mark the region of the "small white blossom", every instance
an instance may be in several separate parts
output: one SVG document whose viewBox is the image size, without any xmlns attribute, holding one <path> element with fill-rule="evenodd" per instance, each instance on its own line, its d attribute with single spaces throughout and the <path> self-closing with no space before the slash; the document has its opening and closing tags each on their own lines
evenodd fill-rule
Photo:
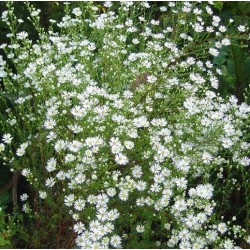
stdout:
<svg viewBox="0 0 250 250">
<path fill-rule="evenodd" d="M 139 233 L 143 233 L 145 231 L 145 227 L 142 225 L 137 225 L 136 227 L 136 231 Z"/>
<path fill-rule="evenodd" d="M 241 32 L 246 32 L 246 27 L 243 25 L 239 25 L 238 27 L 238 31 Z"/>
<path fill-rule="evenodd" d="M 55 184 L 55 179 L 52 177 L 51 177 L 47 179 L 46 182 L 46 186 L 49 187 L 53 187 Z"/>
<path fill-rule="evenodd" d="M 11 135 L 12 134 L 4 134 L 2 138 L 2 141 L 7 144 L 10 144 L 13 138 Z"/>
<path fill-rule="evenodd" d="M 21 195 L 20 198 L 21 201 L 26 201 L 28 198 L 29 197 L 28 194 L 25 193 Z"/>
</svg>

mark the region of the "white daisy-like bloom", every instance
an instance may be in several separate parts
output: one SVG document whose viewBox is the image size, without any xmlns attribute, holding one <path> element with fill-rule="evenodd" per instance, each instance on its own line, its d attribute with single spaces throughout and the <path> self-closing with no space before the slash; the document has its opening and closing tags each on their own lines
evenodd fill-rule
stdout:
<svg viewBox="0 0 250 250">
<path fill-rule="evenodd" d="M 55 170 L 56 170 L 57 161 L 55 161 L 57 160 L 53 157 L 49 159 L 46 166 L 46 170 L 49 172 L 51 172 Z"/>
<path fill-rule="evenodd" d="M 157 77 L 153 76 L 155 75 L 150 75 L 148 76 L 147 77 L 147 82 L 150 83 L 155 83 L 157 81 Z"/>
<path fill-rule="evenodd" d="M 222 45 L 227 46 L 231 45 L 231 41 L 227 38 L 224 38 L 222 41 Z"/>
<path fill-rule="evenodd" d="M 196 188 L 196 195 L 202 198 L 207 199 L 211 199 L 213 195 L 213 191 L 214 189 L 212 185 L 210 184 L 204 184 L 206 185 L 200 184 L 202 185 L 198 185 Z"/>
<path fill-rule="evenodd" d="M 140 178 L 142 176 L 143 172 L 142 171 L 142 167 L 137 165 L 134 167 L 133 166 L 132 172 L 132 176 L 135 178 Z"/>
<path fill-rule="evenodd" d="M 45 183 L 47 187 L 53 187 L 55 184 L 55 179 L 52 177 L 49 178 L 45 180 L 47 181 Z"/>
<path fill-rule="evenodd" d="M 64 204 L 67 206 L 72 206 L 74 202 L 75 198 L 75 195 L 74 194 L 70 194 L 70 195 L 65 196 L 64 200 Z"/>
<path fill-rule="evenodd" d="M 244 25 L 239 25 L 237 29 L 238 29 L 239 32 L 246 32 L 247 29 L 246 28 Z"/>
<path fill-rule="evenodd" d="M 17 34 L 17 39 L 22 40 L 26 39 L 28 37 L 28 33 L 24 31 L 21 32 Z"/>
<path fill-rule="evenodd" d="M 19 156 L 23 156 L 25 153 L 25 148 L 23 147 L 21 147 L 17 149 L 16 155 Z"/>
<path fill-rule="evenodd" d="M 45 120 L 44 127 L 47 129 L 53 129 L 56 125 L 56 121 L 54 119 L 50 119 L 46 121 Z"/>
<path fill-rule="evenodd" d="M 74 8 L 72 11 L 72 12 L 76 17 L 77 15 L 77 17 L 82 15 L 82 10 L 81 12 L 80 8 Z"/>
<path fill-rule="evenodd" d="M 242 157 L 239 162 L 241 165 L 246 167 L 250 165 L 250 158 L 246 156 L 244 157 Z"/>
<path fill-rule="evenodd" d="M 107 191 L 108 196 L 113 197 L 116 195 L 116 189 L 112 187 L 110 188 L 108 188 Z"/>
<path fill-rule="evenodd" d="M 2 138 L 2 141 L 6 144 L 10 144 L 13 138 L 11 135 L 12 134 L 6 133 L 8 134 L 4 134 Z"/>
<path fill-rule="evenodd" d="M 116 155 L 115 158 L 116 163 L 120 165 L 126 165 L 129 161 L 127 157 L 123 154 L 120 153 Z"/>
<path fill-rule="evenodd" d="M 74 208 L 78 211 L 82 211 L 85 207 L 86 202 L 82 199 L 79 199 L 75 201 L 74 204 Z"/>
<path fill-rule="evenodd" d="M 219 233 L 224 234 L 227 230 L 228 232 L 228 228 L 226 224 L 227 223 L 221 222 L 223 223 L 219 223 L 217 227 L 218 232 L 221 232 Z"/>
<path fill-rule="evenodd" d="M 63 140 L 58 140 L 55 144 L 55 149 L 58 153 L 59 152 L 65 149 L 66 147 L 66 142 Z"/>
<path fill-rule="evenodd" d="M 41 199 L 45 199 L 47 197 L 47 193 L 44 191 L 39 191 L 39 196 Z"/>
<path fill-rule="evenodd" d="M 134 126 L 138 128 L 143 127 L 149 127 L 150 124 L 145 116 L 140 116 L 142 117 L 135 118 L 133 122 Z"/>
<path fill-rule="evenodd" d="M 119 199 L 123 201 L 126 201 L 128 199 L 129 195 L 128 191 L 126 190 L 122 190 L 119 194 Z"/>
<path fill-rule="evenodd" d="M 124 144 L 125 147 L 130 150 L 134 148 L 134 142 L 130 141 L 125 141 Z"/>
<path fill-rule="evenodd" d="M 81 222 L 77 222 L 79 223 L 74 224 L 73 228 L 74 232 L 76 232 L 78 234 L 82 233 L 85 229 L 85 225 Z"/>
<path fill-rule="evenodd" d="M 28 198 L 29 197 L 27 193 L 25 193 L 21 195 L 20 198 L 21 201 L 26 201 Z"/>
<path fill-rule="evenodd" d="M 120 248 L 121 248 L 121 244 L 122 242 L 121 237 L 117 235 L 113 235 L 110 239 L 110 243 L 113 247 Z"/>
<path fill-rule="evenodd" d="M 147 185 L 146 182 L 142 181 L 138 181 L 135 186 L 135 188 L 139 191 L 144 191 L 145 190 Z"/>
<path fill-rule="evenodd" d="M 68 144 L 68 148 L 70 151 L 75 153 L 79 151 L 82 147 L 82 143 L 80 141 L 74 140 Z"/>
<path fill-rule="evenodd" d="M 136 231 L 139 233 L 143 233 L 145 230 L 145 226 L 143 225 L 137 225 L 136 227 Z"/>
<path fill-rule="evenodd" d="M 217 49 L 213 48 L 209 48 L 209 51 L 208 52 L 215 57 L 219 55 L 219 51 Z"/>
<path fill-rule="evenodd" d="M 31 174 L 32 176 L 31 171 L 31 170 L 27 168 L 24 168 L 21 172 L 22 175 L 26 177 L 30 176 Z"/>
<path fill-rule="evenodd" d="M 212 161 L 213 157 L 210 153 L 206 152 L 205 151 L 202 155 L 202 157 L 203 163 L 208 164 Z"/>
</svg>

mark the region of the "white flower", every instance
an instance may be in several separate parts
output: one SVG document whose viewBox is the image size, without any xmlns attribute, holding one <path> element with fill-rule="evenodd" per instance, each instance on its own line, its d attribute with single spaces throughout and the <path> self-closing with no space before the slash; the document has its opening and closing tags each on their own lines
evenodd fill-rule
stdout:
<svg viewBox="0 0 250 250">
<path fill-rule="evenodd" d="M 141 2 L 141 6 L 142 6 L 146 8 L 150 8 L 150 6 L 148 2 L 144 1 Z"/>
<path fill-rule="evenodd" d="M 184 190 L 187 186 L 187 180 L 183 177 L 179 177 L 181 178 L 176 178 L 175 182 L 176 182 L 177 187 L 182 188 L 184 188 Z"/>
<path fill-rule="evenodd" d="M 222 222 L 223 223 L 218 224 L 217 229 L 221 234 L 224 234 L 228 229 L 227 230 L 227 225 L 226 224 Z"/>
<path fill-rule="evenodd" d="M 213 48 L 209 48 L 209 51 L 208 51 L 211 55 L 215 56 L 215 57 L 219 55 L 219 51 L 217 49 Z"/>
<path fill-rule="evenodd" d="M 66 148 L 66 144 L 64 140 L 58 140 L 55 144 L 55 149 L 58 153 L 59 152 Z"/>
<path fill-rule="evenodd" d="M 32 212 L 31 211 L 31 209 L 28 204 L 24 204 L 22 210 L 23 211 L 26 213 Z"/>
<path fill-rule="evenodd" d="M 76 119 L 81 119 L 85 114 L 85 109 L 84 109 L 80 106 L 75 106 L 75 107 L 71 109 L 71 114 L 72 112 L 73 116 L 75 116 Z"/>
<path fill-rule="evenodd" d="M 144 116 L 140 116 L 142 117 L 135 118 L 133 122 L 134 124 L 137 128 L 143 127 L 147 127 L 151 124 L 146 120 L 148 119 Z"/>
<path fill-rule="evenodd" d="M 138 182 L 135 186 L 135 188 L 139 191 L 144 191 L 145 190 L 147 185 L 146 182 L 142 181 L 138 181 Z"/>
<path fill-rule="evenodd" d="M 224 148 L 228 148 L 227 149 L 232 147 L 233 145 L 233 143 L 231 139 L 229 138 L 223 138 L 222 140 L 222 144 Z"/>
<path fill-rule="evenodd" d="M 128 158 L 124 155 L 120 153 L 121 154 L 117 154 L 115 157 L 115 160 L 117 164 L 122 165 L 124 165 L 128 163 L 129 162 Z"/>
<path fill-rule="evenodd" d="M 82 12 L 80 9 L 81 8 L 74 8 L 72 11 L 73 14 L 78 17 L 79 16 L 81 16 Z"/>
<path fill-rule="evenodd" d="M 114 247 L 119 248 L 121 248 L 121 244 L 122 240 L 121 242 L 121 237 L 117 235 L 113 235 L 110 240 L 110 244 Z"/>
<path fill-rule="evenodd" d="M 179 199 L 175 202 L 174 207 L 174 209 L 178 211 L 183 211 L 187 209 L 187 204 L 184 199 Z"/>
<path fill-rule="evenodd" d="M 148 75 L 150 76 L 147 76 L 147 82 L 152 83 L 156 82 L 157 80 L 158 79 L 154 76 L 152 75 Z"/>
<path fill-rule="evenodd" d="M 222 45 L 226 46 L 228 46 L 232 43 L 231 42 L 228 38 L 225 38 L 221 41 Z"/>
<path fill-rule="evenodd" d="M 81 222 L 76 223 L 73 227 L 74 232 L 76 232 L 78 234 L 82 233 L 85 229 L 85 227 L 83 223 Z"/>
<path fill-rule="evenodd" d="M 28 38 L 28 33 L 24 31 L 17 34 L 17 39 L 22 40 L 24 40 L 27 36 Z"/>
<path fill-rule="evenodd" d="M 250 235 L 248 235 L 246 239 L 246 241 L 249 245 L 250 243 Z"/>
<path fill-rule="evenodd" d="M 33 10 L 30 15 L 34 17 L 40 15 L 38 14 L 42 11 L 39 9 L 35 10 Z"/>
<path fill-rule="evenodd" d="M 181 241 L 186 241 L 190 240 L 190 235 L 191 237 L 190 231 L 189 233 L 188 229 L 185 228 L 179 232 L 178 237 Z"/>
<path fill-rule="evenodd" d="M 44 127 L 47 129 L 53 129 L 54 128 L 56 124 L 55 120 L 51 119 L 50 119 L 46 121 L 45 120 Z"/>
<path fill-rule="evenodd" d="M 65 196 L 64 200 L 64 204 L 67 206 L 69 206 L 73 205 L 75 197 L 74 194 L 69 194 L 71 195 Z"/>
<path fill-rule="evenodd" d="M 76 158 L 73 154 L 67 154 L 65 157 L 65 163 L 73 162 Z"/>
<path fill-rule="evenodd" d="M 27 177 L 32 174 L 31 173 L 30 169 L 24 168 L 21 173 L 22 173 L 23 176 Z"/>
<path fill-rule="evenodd" d="M 112 197 L 115 196 L 116 192 L 116 189 L 112 187 L 110 188 L 108 188 L 107 191 L 108 196 Z"/>
<path fill-rule="evenodd" d="M 196 188 L 196 195 L 202 198 L 207 199 L 211 199 L 211 198 L 213 194 L 213 186 L 210 184 L 204 184 L 206 185 L 200 184 L 202 185 L 198 185 Z"/>
<path fill-rule="evenodd" d="M 227 31 L 226 27 L 222 25 L 219 27 L 219 31 L 223 33 Z"/>
<path fill-rule="evenodd" d="M 104 4 L 104 7 L 108 8 L 112 6 L 114 4 L 110 1 L 105 1 L 107 2 L 104 2 L 103 6 Z"/>
<path fill-rule="evenodd" d="M 250 165 L 250 158 L 245 156 L 246 157 L 242 157 L 239 162 L 241 165 L 246 167 Z"/>
<path fill-rule="evenodd" d="M 197 223 L 197 219 L 196 216 L 195 218 L 193 214 L 189 214 L 185 220 L 186 225 L 190 228 L 191 228 Z"/>
<path fill-rule="evenodd" d="M 202 157 L 203 163 L 208 164 L 211 162 L 213 158 L 212 155 L 207 152 L 204 152 L 202 155 Z"/>
<path fill-rule="evenodd" d="M 141 225 L 137 225 L 136 227 L 136 231 L 139 233 L 143 233 L 145 230 L 145 226 Z"/>
<path fill-rule="evenodd" d="M 243 25 L 239 25 L 238 27 L 238 31 L 241 32 L 245 32 L 246 31 L 246 27 Z"/>
<path fill-rule="evenodd" d="M 160 10 L 163 12 L 167 11 L 167 7 L 166 6 L 162 6 L 161 5 Z"/>
<path fill-rule="evenodd" d="M 228 240 L 225 240 L 223 245 L 225 249 L 234 249 L 234 245 L 232 241 L 230 239 L 226 239 Z"/>
<path fill-rule="evenodd" d="M 213 16 L 213 20 L 215 23 L 219 23 L 221 19 L 219 16 Z"/>
<path fill-rule="evenodd" d="M 206 232 L 206 236 L 208 240 L 212 242 L 216 240 L 218 236 L 218 233 L 214 230 L 210 230 Z"/>
<path fill-rule="evenodd" d="M 85 201 L 83 199 L 79 199 L 75 201 L 74 204 L 74 208 L 79 211 L 82 211 L 84 209 L 85 205 Z"/>
<path fill-rule="evenodd" d="M 122 201 L 126 201 L 128 198 L 128 191 L 127 190 L 123 190 L 119 193 L 119 197 Z"/>
<path fill-rule="evenodd" d="M 212 26 L 208 26 L 207 28 L 206 26 L 206 31 L 209 33 L 213 33 L 214 32 L 214 28 Z"/>
<path fill-rule="evenodd" d="M 130 150 L 134 148 L 134 143 L 131 141 L 125 141 L 124 144 L 126 148 Z"/>
<path fill-rule="evenodd" d="M 117 209 L 113 209 L 109 211 L 108 216 L 108 220 L 112 221 L 116 220 L 119 216 L 119 213 Z"/>
<path fill-rule="evenodd" d="M 21 195 L 20 198 L 21 201 L 26 201 L 28 198 L 29 197 L 27 193 L 25 193 Z"/>
<path fill-rule="evenodd" d="M 50 158 L 47 163 L 46 168 L 47 171 L 50 172 L 54 171 L 56 168 L 56 166 L 57 162 L 55 158 L 53 157 L 54 158 Z"/>
<path fill-rule="evenodd" d="M 0 143 L 0 153 L 4 151 L 5 149 L 5 145 L 2 143 Z"/>
<path fill-rule="evenodd" d="M 165 222 L 164 227 L 166 230 L 170 230 L 171 226 L 171 224 L 170 223 L 166 223 Z"/>
<path fill-rule="evenodd" d="M 189 160 L 185 159 L 181 159 L 181 160 L 176 161 L 175 166 L 176 164 L 176 168 L 182 171 L 186 172 L 188 171 L 190 167 L 189 164 Z"/>
<path fill-rule="evenodd" d="M 82 143 L 76 140 L 73 140 L 73 142 L 69 143 L 68 148 L 71 152 L 77 152 L 81 149 L 82 145 Z"/>
<path fill-rule="evenodd" d="M 46 182 L 46 186 L 49 187 L 53 187 L 55 184 L 55 179 L 52 177 L 51 177 L 47 179 Z"/>
<path fill-rule="evenodd" d="M 132 174 L 134 178 L 140 178 L 142 175 L 142 168 L 141 167 L 137 165 L 138 166 L 135 166 L 132 170 Z"/>
<path fill-rule="evenodd" d="M 44 191 L 39 191 L 39 196 L 41 199 L 45 199 L 47 197 L 47 193 Z"/>
<path fill-rule="evenodd" d="M 2 140 L 4 143 L 9 144 L 10 144 L 13 138 L 12 138 L 11 134 L 7 133 L 9 134 L 4 134 Z"/>
<path fill-rule="evenodd" d="M 134 44 L 139 44 L 140 42 L 137 38 L 133 38 L 132 41 Z"/>
</svg>

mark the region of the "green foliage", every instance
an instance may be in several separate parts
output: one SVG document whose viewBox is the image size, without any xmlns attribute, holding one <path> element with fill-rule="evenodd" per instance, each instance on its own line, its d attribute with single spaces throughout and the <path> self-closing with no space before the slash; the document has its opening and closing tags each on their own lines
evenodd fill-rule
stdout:
<svg viewBox="0 0 250 250">
<path fill-rule="evenodd" d="M 235 44 L 228 47 L 222 48 L 218 57 L 214 58 L 213 62 L 220 67 L 222 71 L 221 82 L 219 91 L 225 98 L 230 94 L 234 95 L 238 98 L 239 102 L 244 102 L 244 93 L 249 86 L 250 82 L 250 55 L 242 48 L 241 48 L 239 44 Z"/>
<path fill-rule="evenodd" d="M 4 209 L 1 209 L 2 202 L 5 203 L 4 198 L 1 197 L 0 202 L 0 247 L 1 249 L 8 248 L 12 248 L 11 239 L 11 232 L 7 227 L 7 225 L 3 210 Z"/>
</svg>

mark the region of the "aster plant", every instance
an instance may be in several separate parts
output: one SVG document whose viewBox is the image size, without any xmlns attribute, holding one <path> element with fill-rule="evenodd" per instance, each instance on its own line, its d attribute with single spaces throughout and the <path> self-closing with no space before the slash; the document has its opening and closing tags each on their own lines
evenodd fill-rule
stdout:
<svg viewBox="0 0 250 250">
<path fill-rule="evenodd" d="M 146 2 L 105 2 L 102 7 L 90 2 L 80 2 L 78 8 L 65 3 L 65 16 L 60 20 L 50 20 L 51 25 L 47 31 L 39 24 L 41 12 L 26 2 L 30 15 L 26 20 L 18 19 L 10 2 L 6 2 L 8 9 L 2 13 L 2 21 L 10 28 L 9 43 L 0 45 L 7 58 L 0 56 L 1 99 L 4 110 L 1 116 L 1 128 L 3 132 L 1 139 L 0 150 L 6 166 L 14 173 L 20 173 L 29 188 L 18 199 L 16 210 L 22 215 L 16 223 L 19 232 L 29 231 L 22 241 L 23 246 L 29 247 L 86 248 L 231 248 L 246 247 L 250 243 L 249 230 L 250 211 L 249 188 L 249 134 L 250 106 L 243 102 L 239 102 L 235 96 L 221 97 L 218 91 L 221 70 L 214 62 L 214 58 L 218 57 L 222 48 L 236 44 L 244 47 L 249 39 L 247 24 L 235 25 L 233 20 L 223 20 L 213 13 L 213 3 L 201 2 L 165 2 L 162 6 L 158 6 L 159 18 L 154 19 L 151 14 L 154 6 Z M 22 24 L 29 21 L 33 23 L 39 37 L 36 41 L 31 40 L 28 33 L 22 29 Z M 238 195 L 242 201 L 237 209 L 231 208 L 231 201 Z"/>
</svg>

